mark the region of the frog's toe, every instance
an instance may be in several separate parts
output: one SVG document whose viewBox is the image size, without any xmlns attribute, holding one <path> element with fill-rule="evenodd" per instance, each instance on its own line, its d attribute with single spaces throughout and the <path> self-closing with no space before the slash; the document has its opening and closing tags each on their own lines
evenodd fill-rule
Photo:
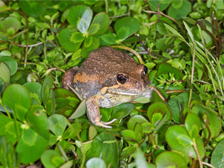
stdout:
<svg viewBox="0 0 224 168">
<path fill-rule="evenodd" d="M 113 122 L 117 120 L 118 119 L 114 119 L 108 122 L 104 122 L 104 124 L 108 125 L 113 123 Z"/>
<path fill-rule="evenodd" d="M 113 119 L 113 120 L 108 122 L 98 121 L 94 123 L 94 125 L 99 126 L 105 128 L 112 128 L 112 127 L 108 125 L 110 124 L 117 120 L 118 119 Z"/>
</svg>

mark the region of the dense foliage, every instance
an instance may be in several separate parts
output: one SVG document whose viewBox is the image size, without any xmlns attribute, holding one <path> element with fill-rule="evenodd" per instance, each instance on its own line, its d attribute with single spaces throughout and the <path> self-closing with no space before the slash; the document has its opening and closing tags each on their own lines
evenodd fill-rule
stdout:
<svg viewBox="0 0 224 168">
<path fill-rule="evenodd" d="M 0 167 L 7 167 L 11 168 L 35 164 L 47 167 L 85 167 L 89 168 L 124 167 L 158 168 L 211 167 L 224 167 L 224 138 L 223 134 L 224 98 L 224 46 L 224 4 L 223 0 L 194 1 L 180 0 L 146 0 L 142 1 L 132 0 L 94 0 L 40 1 L 36 0 L 6 1 L 2 0 L 0 4 L 0 128 Z M 108 109 L 101 108 L 102 121 L 110 121 L 116 117 L 117 121 L 112 124 L 113 129 L 106 129 L 94 126 L 88 120 L 85 114 L 85 100 L 81 100 L 73 93 L 61 87 L 63 72 L 75 66 L 80 66 L 90 52 L 102 46 L 112 46 L 117 49 L 127 52 L 138 62 L 148 67 L 151 84 L 159 89 L 166 101 L 153 91 L 152 99 L 140 98 L 134 103 L 127 103 Z"/>
</svg>

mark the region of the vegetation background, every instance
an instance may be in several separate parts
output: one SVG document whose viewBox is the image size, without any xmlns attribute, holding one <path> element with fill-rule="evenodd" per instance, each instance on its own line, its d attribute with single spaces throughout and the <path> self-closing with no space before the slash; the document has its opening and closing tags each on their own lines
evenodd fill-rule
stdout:
<svg viewBox="0 0 224 168">
<path fill-rule="evenodd" d="M 212 167 L 224 167 L 224 139 L 223 126 L 224 106 L 223 101 L 224 79 L 223 75 L 224 59 L 224 0 L 191 1 L 183 0 L 104 0 L 85 0 L 79 1 L 73 0 L 59 1 L 49 0 L 45 1 L 35 0 L 8 1 L 4 0 L 0 2 L 0 147 L 0 167 L 25 167 L 31 165 L 38 167 L 84 167 L 91 168 L 122 167 L 157 168 Z M 112 46 L 128 53 L 135 58 L 138 63 L 142 63 L 148 67 L 151 84 L 159 89 L 167 101 L 165 103 L 155 92 L 150 100 L 143 98 L 136 100 L 135 104 L 127 103 L 108 109 L 101 109 L 102 121 L 109 121 L 115 118 L 119 120 L 113 124 L 113 129 L 106 129 L 93 126 L 88 120 L 85 114 L 85 104 L 78 99 L 74 93 L 61 88 L 61 82 L 64 71 L 76 66 L 80 66 L 90 52 L 102 46 Z"/>
</svg>

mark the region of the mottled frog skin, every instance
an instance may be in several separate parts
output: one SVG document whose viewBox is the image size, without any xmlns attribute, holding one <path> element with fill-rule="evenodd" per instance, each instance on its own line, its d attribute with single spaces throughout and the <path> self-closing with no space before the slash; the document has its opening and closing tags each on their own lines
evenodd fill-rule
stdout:
<svg viewBox="0 0 224 168">
<path fill-rule="evenodd" d="M 69 70 L 65 73 L 63 77 L 62 84 L 64 88 L 69 89 L 69 86 L 73 88 L 77 92 L 84 98 L 86 98 L 87 111 L 87 115 L 90 121 L 95 125 L 107 128 L 112 128 L 108 125 L 112 123 L 117 119 L 115 119 L 109 122 L 105 122 L 101 121 L 101 117 L 99 107 L 109 108 L 123 103 L 132 101 L 137 98 L 142 96 L 147 97 L 151 97 L 152 90 L 149 86 L 149 81 L 147 73 L 147 69 L 143 64 L 138 64 L 132 57 L 125 53 L 119 51 L 110 47 L 103 47 L 93 51 L 92 51 L 88 57 L 79 68 L 75 67 Z"/>
</svg>

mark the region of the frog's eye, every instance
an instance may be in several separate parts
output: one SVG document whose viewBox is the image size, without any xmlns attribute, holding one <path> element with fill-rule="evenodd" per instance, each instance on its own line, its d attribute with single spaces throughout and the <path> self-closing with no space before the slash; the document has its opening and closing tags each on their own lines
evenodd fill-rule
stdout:
<svg viewBox="0 0 224 168">
<path fill-rule="evenodd" d="M 128 79 L 128 77 L 124 74 L 117 74 L 117 82 L 119 82 L 121 84 L 125 84 Z"/>
<path fill-rule="evenodd" d="M 148 71 L 148 69 L 145 65 L 141 73 L 141 78 L 144 79 Z"/>
</svg>

